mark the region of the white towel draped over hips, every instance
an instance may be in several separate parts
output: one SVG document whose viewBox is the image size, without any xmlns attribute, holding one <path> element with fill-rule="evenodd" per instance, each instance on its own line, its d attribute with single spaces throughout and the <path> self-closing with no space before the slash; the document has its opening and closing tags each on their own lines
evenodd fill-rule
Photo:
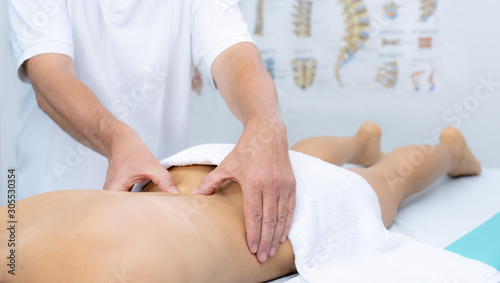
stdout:
<svg viewBox="0 0 500 283">
<path fill-rule="evenodd" d="M 481 282 L 496 283 L 500 282 L 500 274 L 496 269 L 480 262 L 437 248 L 422 244 L 404 235 L 390 232 L 385 228 L 381 219 L 381 211 L 376 194 L 367 182 L 360 176 L 350 171 L 298 152 L 290 151 L 290 156 L 297 183 L 297 200 L 294 218 L 289 236 L 295 256 L 295 265 L 300 275 L 287 282 L 294 282 L 356 282 L 413 283 L 418 282 L 435 283 L 458 282 Z M 197 164 L 212 165 L 219 165 L 233 148 L 234 144 L 207 144 L 193 147 L 160 161 L 165 168 Z M 135 186 L 133 191 L 141 191 L 147 181 Z"/>
</svg>

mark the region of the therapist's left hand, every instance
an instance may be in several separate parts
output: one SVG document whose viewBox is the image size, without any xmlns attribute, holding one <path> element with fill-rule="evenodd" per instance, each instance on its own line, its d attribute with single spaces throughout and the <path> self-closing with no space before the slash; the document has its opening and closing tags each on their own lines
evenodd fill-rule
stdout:
<svg viewBox="0 0 500 283">
<path fill-rule="evenodd" d="M 296 182 L 289 157 L 288 144 L 286 134 L 286 129 L 281 119 L 268 121 L 248 122 L 243 133 L 235 147 L 216 169 L 204 178 L 195 194 L 211 194 L 228 179 L 238 182 L 241 186 L 243 195 L 247 245 L 252 254 L 256 254 L 257 258 L 260 262 L 266 261 L 268 257 L 276 254 L 279 242 L 284 242 L 290 230 L 295 206 L 295 194 Z"/>
</svg>

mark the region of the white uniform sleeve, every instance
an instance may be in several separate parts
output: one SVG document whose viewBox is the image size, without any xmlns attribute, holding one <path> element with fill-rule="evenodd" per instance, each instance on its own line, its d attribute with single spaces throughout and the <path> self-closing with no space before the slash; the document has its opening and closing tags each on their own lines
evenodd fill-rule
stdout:
<svg viewBox="0 0 500 283">
<path fill-rule="evenodd" d="M 211 67 L 213 62 L 223 51 L 236 44 L 242 42 L 253 42 L 252 38 L 248 31 L 248 27 L 242 16 L 239 6 L 239 0 L 192 0 L 191 15 L 191 23 L 192 51 L 194 64 L 211 77 Z M 211 84 L 215 87 L 213 79 Z"/>
<path fill-rule="evenodd" d="M 68 14 L 67 4 L 67 0 L 8 0 L 8 9 L 10 24 L 11 41 L 18 70 L 18 77 L 25 82 L 29 81 L 21 66 L 25 61 L 37 55 L 48 53 L 55 53 L 67 55 L 73 59 L 73 45 L 71 27 Z"/>
</svg>

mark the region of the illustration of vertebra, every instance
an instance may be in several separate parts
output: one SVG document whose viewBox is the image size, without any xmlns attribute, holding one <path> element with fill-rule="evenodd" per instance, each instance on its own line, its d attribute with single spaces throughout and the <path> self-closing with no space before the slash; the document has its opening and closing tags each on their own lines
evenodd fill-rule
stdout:
<svg viewBox="0 0 500 283">
<path fill-rule="evenodd" d="M 396 39 L 392 40 L 383 38 L 382 41 L 382 46 L 394 45 L 399 46 L 400 44 L 401 39 Z"/>
<path fill-rule="evenodd" d="M 298 57 L 292 61 L 293 71 L 293 75 L 295 82 L 297 86 L 304 90 L 311 86 L 314 80 L 316 72 L 316 67 L 317 63 L 316 59 L 308 57 L 304 58 Z"/>
<path fill-rule="evenodd" d="M 256 24 L 254 32 L 254 35 L 259 36 L 263 36 L 264 22 L 264 4 L 265 0 L 259 0 L 257 4 L 257 15 Z"/>
<path fill-rule="evenodd" d="M 267 71 L 268 71 L 274 81 L 275 75 L 275 61 L 273 57 L 270 57 L 264 60 L 263 59 L 263 63 Z"/>
<path fill-rule="evenodd" d="M 297 4 L 293 6 L 296 8 L 297 12 L 293 14 L 294 20 L 293 24 L 295 25 L 295 29 L 292 31 L 299 37 L 307 38 L 311 36 L 311 19 L 312 1 L 301 0 L 297 0 Z"/>
<path fill-rule="evenodd" d="M 420 9 L 422 10 L 421 19 L 420 17 L 420 22 L 425 22 L 435 13 L 437 6 L 437 0 L 421 0 L 422 5 Z"/>
<path fill-rule="evenodd" d="M 399 72 L 398 62 L 396 61 L 392 61 L 394 62 L 388 62 L 384 64 L 384 66 L 379 68 L 377 74 L 375 81 L 380 83 L 386 88 L 394 88 L 398 82 Z"/>
<path fill-rule="evenodd" d="M 350 62 L 359 49 L 363 48 L 370 35 L 369 31 L 370 29 L 370 20 L 365 5 L 362 0 L 339 0 L 339 3 L 345 5 L 342 14 L 346 16 L 345 21 L 347 35 L 343 38 L 347 46 L 342 47 L 335 66 L 335 76 L 340 86 L 343 87 L 342 81 L 340 77 L 340 69 Z"/>
<path fill-rule="evenodd" d="M 422 49 L 432 48 L 432 37 L 423 37 L 418 39 L 419 41 L 419 48 Z"/>
<path fill-rule="evenodd" d="M 388 4 L 384 5 L 384 14 L 388 19 L 392 20 L 396 19 L 399 13 L 400 6 L 395 4 L 394 1 L 390 1 Z"/>
</svg>

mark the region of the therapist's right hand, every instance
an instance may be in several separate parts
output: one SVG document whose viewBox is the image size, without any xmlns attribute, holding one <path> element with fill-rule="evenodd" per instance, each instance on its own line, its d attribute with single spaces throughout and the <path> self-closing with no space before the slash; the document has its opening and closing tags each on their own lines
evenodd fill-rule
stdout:
<svg viewBox="0 0 500 283">
<path fill-rule="evenodd" d="M 160 164 L 142 141 L 135 131 L 112 115 L 102 104 L 90 88 L 78 79 L 72 58 L 61 54 L 48 53 L 35 56 L 23 63 L 23 69 L 33 86 L 40 109 L 44 112 L 67 133 L 82 144 L 108 158 L 109 164 L 106 180 L 104 186 L 105 190 L 128 191 L 134 184 L 150 179 L 159 186 L 160 190 L 167 192 L 176 192 L 173 177 Z"/>
<path fill-rule="evenodd" d="M 127 191 L 135 184 L 146 180 L 150 180 L 159 186 L 161 191 L 167 192 L 178 193 L 178 191 L 175 187 L 174 178 L 156 159 L 137 134 L 132 129 L 128 129 L 115 134 L 110 153 L 108 157 L 109 163 L 106 180 L 104 186 L 104 190 Z"/>
</svg>

